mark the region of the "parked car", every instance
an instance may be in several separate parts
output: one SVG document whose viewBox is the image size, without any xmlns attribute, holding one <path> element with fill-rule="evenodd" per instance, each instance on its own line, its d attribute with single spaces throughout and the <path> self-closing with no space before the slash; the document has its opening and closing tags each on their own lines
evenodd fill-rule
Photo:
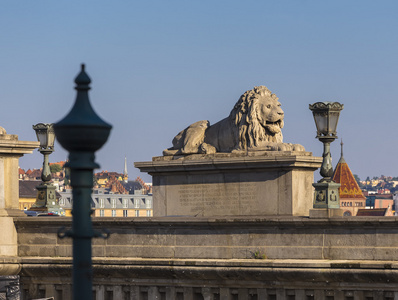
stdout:
<svg viewBox="0 0 398 300">
<path fill-rule="evenodd" d="M 59 217 L 60 215 L 56 213 L 52 212 L 48 212 L 46 213 L 40 213 L 36 216 L 40 217 L 47 216 Z"/>
<path fill-rule="evenodd" d="M 27 216 L 32 217 L 37 217 L 35 216 L 39 217 L 48 216 L 59 217 L 60 215 L 54 212 L 45 212 L 41 213 L 36 211 L 24 210 L 24 212 Z"/>
<path fill-rule="evenodd" d="M 34 217 L 38 215 L 39 213 L 35 211 L 24 210 L 24 212 L 27 216 Z"/>
</svg>

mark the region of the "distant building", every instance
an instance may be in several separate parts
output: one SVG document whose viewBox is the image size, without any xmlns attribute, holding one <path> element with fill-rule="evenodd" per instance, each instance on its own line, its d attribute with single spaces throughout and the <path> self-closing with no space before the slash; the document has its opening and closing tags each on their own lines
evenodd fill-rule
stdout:
<svg viewBox="0 0 398 300">
<path fill-rule="evenodd" d="M 374 208 L 374 209 L 391 207 L 391 209 L 395 211 L 396 206 L 394 201 L 394 197 L 393 194 L 387 194 L 369 193 L 366 197 L 366 204 L 368 208 Z"/>
<path fill-rule="evenodd" d="M 123 184 L 131 188 L 125 193 L 114 193 L 111 188 L 94 188 L 91 197 L 91 207 L 94 211 L 93 216 L 96 217 L 151 217 L 153 214 L 153 207 L 152 194 L 144 194 L 143 189 L 140 183 L 132 181 Z M 59 201 L 60 206 L 65 210 L 65 215 L 70 217 L 73 203 L 72 194 L 71 190 L 60 192 L 61 197 Z"/>
<path fill-rule="evenodd" d="M 24 170 L 20 170 L 19 173 L 19 179 L 22 180 L 41 180 L 41 173 L 42 173 L 41 169 L 32 169 L 34 170 L 29 169 L 25 172 L 22 171 Z"/>
<path fill-rule="evenodd" d="M 110 181 L 115 179 L 119 181 L 123 181 L 124 175 L 120 173 L 114 172 L 102 171 L 100 172 L 95 174 L 94 176 L 96 180 L 96 183 L 98 187 L 106 187 L 109 183 Z"/>
<path fill-rule="evenodd" d="M 128 181 L 128 176 L 127 163 L 127 159 L 125 156 L 124 168 L 123 177 L 123 181 L 127 183 Z"/>
<path fill-rule="evenodd" d="M 341 185 L 339 189 L 340 197 L 340 207 L 343 211 L 343 216 L 356 216 L 359 209 L 364 209 L 366 206 L 366 199 L 362 192 L 351 171 L 343 156 L 343 144 L 341 141 L 341 157 L 336 167 L 333 175 L 333 179 L 336 183 L 340 183 Z"/>
<path fill-rule="evenodd" d="M 397 209 L 396 209 L 398 206 L 398 192 L 397 192 L 393 194 L 394 206 L 394 212 L 395 210 L 394 215 L 397 216 L 398 214 Z"/>
<path fill-rule="evenodd" d="M 36 186 L 40 185 L 41 181 L 30 181 L 28 180 L 24 181 L 20 180 L 19 183 L 19 209 L 21 210 L 28 209 L 35 203 L 37 195 L 37 191 Z"/>
<path fill-rule="evenodd" d="M 95 186 L 92 193 L 91 206 L 94 211 L 93 216 L 98 217 L 151 217 L 153 214 L 152 191 L 152 184 L 147 184 L 139 177 L 134 181 L 128 181 L 127 161 L 125 157 L 123 174 L 115 172 L 102 171 L 94 175 Z M 19 169 L 20 202 L 19 206 L 21 210 L 30 208 L 36 200 L 37 194 L 36 186 L 41 185 L 41 169 L 35 169 L 26 171 Z M 56 186 L 57 190 L 57 198 L 59 198 L 59 206 L 65 210 L 65 216 L 71 216 L 72 207 L 73 202 L 71 188 L 65 183 L 68 178 L 65 170 L 52 174 L 52 184 Z M 64 167 L 65 161 L 55 163 L 49 165 L 56 164 Z"/>
<path fill-rule="evenodd" d="M 375 194 L 374 207 L 375 208 L 385 208 L 390 207 L 394 209 L 395 210 L 394 200 L 393 199 L 393 195 L 391 194 Z"/>
</svg>

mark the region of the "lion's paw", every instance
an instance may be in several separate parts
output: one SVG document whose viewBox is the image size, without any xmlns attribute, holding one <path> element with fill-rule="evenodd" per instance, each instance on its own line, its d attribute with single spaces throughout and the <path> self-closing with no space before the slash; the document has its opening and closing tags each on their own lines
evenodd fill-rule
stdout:
<svg viewBox="0 0 398 300">
<path fill-rule="evenodd" d="M 199 153 L 206 154 L 213 154 L 217 152 L 217 149 L 215 147 L 211 145 L 206 143 L 202 143 L 199 148 Z"/>
<path fill-rule="evenodd" d="M 294 144 L 292 145 L 293 147 L 293 151 L 300 151 L 304 152 L 305 150 L 305 149 L 302 145 L 298 144 Z"/>
<path fill-rule="evenodd" d="M 301 145 L 297 144 L 285 143 L 269 143 L 267 146 L 269 151 L 305 151 L 305 148 Z"/>
</svg>

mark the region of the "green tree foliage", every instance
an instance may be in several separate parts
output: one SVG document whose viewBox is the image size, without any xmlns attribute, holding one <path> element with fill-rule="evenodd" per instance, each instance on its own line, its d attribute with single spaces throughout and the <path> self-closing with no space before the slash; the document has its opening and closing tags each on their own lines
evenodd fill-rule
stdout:
<svg viewBox="0 0 398 300">
<path fill-rule="evenodd" d="M 354 177 L 358 184 L 359 184 L 360 180 L 359 176 L 357 174 L 353 174 Z"/>
<path fill-rule="evenodd" d="M 61 171 L 62 169 L 62 167 L 60 165 L 56 164 L 52 164 L 51 166 L 50 164 L 50 169 L 51 173 L 56 173 Z"/>
<path fill-rule="evenodd" d="M 354 177 L 356 181 L 361 189 L 365 187 L 364 186 L 360 181 L 360 179 L 358 175 L 357 174 L 353 174 Z"/>
<path fill-rule="evenodd" d="M 69 168 L 65 168 L 64 183 L 65 186 L 69 186 L 70 184 L 70 170 Z"/>
</svg>

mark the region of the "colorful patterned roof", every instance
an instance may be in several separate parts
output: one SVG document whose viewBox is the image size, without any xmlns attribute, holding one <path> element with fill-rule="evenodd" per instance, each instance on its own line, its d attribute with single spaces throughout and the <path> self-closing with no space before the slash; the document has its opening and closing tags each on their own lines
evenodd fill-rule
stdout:
<svg viewBox="0 0 398 300">
<path fill-rule="evenodd" d="M 341 157 L 336 167 L 333 175 L 333 179 L 336 183 L 340 183 L 341 185 L 339 189 L 340 199 L 348 198 L 351 199 L 366 199 L 363 194 L 350 169 L 343 157 L 343 150 L 341 150 Z M 343 146 L 343 143 L 340 144 Z"/>
</svg>

